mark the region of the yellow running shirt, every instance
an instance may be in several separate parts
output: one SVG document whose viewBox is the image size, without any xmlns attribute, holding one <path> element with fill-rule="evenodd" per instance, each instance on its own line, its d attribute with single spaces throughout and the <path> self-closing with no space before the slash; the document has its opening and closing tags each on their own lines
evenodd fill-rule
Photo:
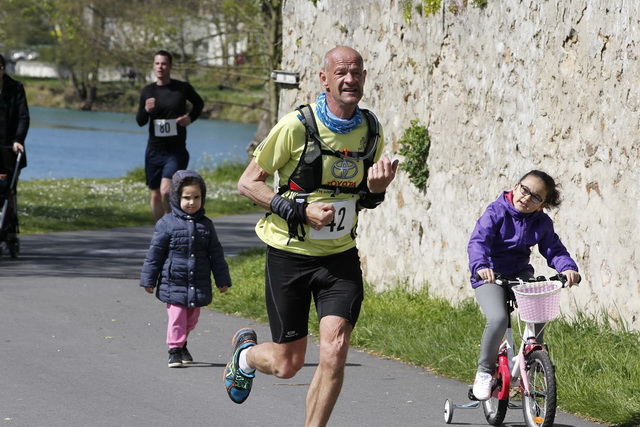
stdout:
<svg viewBox="0 0 640 427">
<path fill-rule="evenodd" d="M 314 256 L 330 255 L 343 252 L 354 247 L 356 243 L 353 237 L 357 223 L 356 203 L 359 198 L 356 194 L 342 193 L 334 196 L 330 189 L 317 189 L 306 198 L 308 203 L 318 202 L 333 203 L 336 209 L 335 220 L 320 231 L 310 229 L 309 225 L 304 225 L 305 235 L 303 241 L 289 237 L 288 224 L 279 215 L 267 214 L 256 224 L 256 232 L 259 238 L 269 245 L 278 249 L 300 254 Z M 273 176 L 277 171 L 280 185 L 286 184 L 297 166 L 305 145 L 305 127 L 299 119 L 298 112 L 294 111 L 283 117 L 275 126 L 254 152 L 255 161 L 266 172 Z M 350 187 L 357 188 L 364 176 L 364 162 L 360 160 L 352 160 L 323 154 L 323 185 Z M 316 120 L 320 137 L 324 142 L 322 149 L 345 150 L 352 152 L 364 152 L 368 141 L 368 130 L 367 119 L 363 116 L 362 124 L 347 134 L 336 134 L 325 127 L 320 120 Z M 378 161 L 382 155 L 384 140 L 381 127 L 374 161 Z M 288 191 L 281 196 L 292 200 L 296 194 Z M 310 104 L 315 113 L 316 104 Z"/>
</svg>

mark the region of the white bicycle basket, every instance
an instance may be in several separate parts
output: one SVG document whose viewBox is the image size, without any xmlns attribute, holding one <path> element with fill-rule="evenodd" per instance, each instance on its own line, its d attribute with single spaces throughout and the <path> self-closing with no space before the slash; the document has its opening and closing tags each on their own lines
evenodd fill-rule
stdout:
<svg viewBox="0 0 640 427">
<path fill-rule="evenodd" d="M 562 285 L 558 282 L 545 282 L 525 283 L 512 287 L 516 298 L 520 318 L 523 322 L 532 323 L 546 323 L 558 317 L 560 312 L 560 302 Z"/>
</svg>

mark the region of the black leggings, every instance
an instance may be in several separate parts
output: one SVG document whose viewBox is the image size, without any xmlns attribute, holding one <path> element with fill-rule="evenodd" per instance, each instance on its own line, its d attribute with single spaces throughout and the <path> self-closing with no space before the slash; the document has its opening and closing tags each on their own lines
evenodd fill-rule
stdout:
<svg viewBox="0 0 640 427">
<path fill-rule="evenodd" d="M 482 310 L 486 318 L 486 323 L 484 332 L 482 338 L 478 363 L 478 371 L 488 373 L 493 375 L 496 369 L 497 353 L 507 328 L 509 313 L 505 303 L 505 289 L 499 285 L 492 283 L 486 283 L 474 289 L 476 299 Z M 535 324 L 535 331 L 538 342 L 543 343 L 543 328 L 544 324 Z M 524 280 L 534 276 L 529 272 L 527 272 L 518 276 Z M 513 351 L 519 351 L 516 347 Z"/>
</svg>

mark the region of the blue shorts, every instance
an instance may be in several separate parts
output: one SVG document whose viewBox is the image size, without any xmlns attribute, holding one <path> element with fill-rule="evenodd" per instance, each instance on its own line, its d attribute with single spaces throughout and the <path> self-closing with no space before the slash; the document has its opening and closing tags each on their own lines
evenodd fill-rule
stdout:
<svg viewBox="0 0 640 427">
<path fill-rule="evenodd" d="M 362 274 L 357 247 L 341 253 L 327 256 L 309 256 L 291 253 L 268 246 L 266 258 L 265 291 L 267 309 L 273 342 L 278 343 L 292 342 L 307 336 L 310 305 L 312 297 L 315 303 L 318 319 L 331 315 L 340 317 L 348 321 L 354 328 L 358 319 L 364 295 Z"/>
<path fill-rule="evenodd" d="M 146 183 L 150 190 L 159 189 L 162 178 L 167 178 L 171 179 L 176 171 L 187 169 L 190 157 L 186 148 L 171 151 L 147 147 L 145 155 L 145 165 Z"/>
</svg>

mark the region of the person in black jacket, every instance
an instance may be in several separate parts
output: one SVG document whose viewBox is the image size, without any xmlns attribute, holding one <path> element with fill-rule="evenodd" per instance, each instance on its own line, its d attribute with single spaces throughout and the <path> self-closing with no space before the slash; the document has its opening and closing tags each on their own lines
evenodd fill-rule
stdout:
<svg viewBox="0 0 640 427">
<path fill-rule="evenodd" d="M 154 54 L 153 68 L 156 78 L 155 82 L 144 87 L 141 92 L 139 106 L 135 119 L 140 127 L 149 124 L 148 141 L 145 156 L 145 162 L 146 182 L 151 194 L 150 205 L 152 213 L 156 221 L 165 214 L 170 212 L 169 201 L 171 178 L 176 171 L 188 168 L 189 154 L 186 148 L 187 126 L 198 119 L 204 107 L 204 101 L 189 83 L 171 78 L 172 56 L 167 50 L 160 50 Z M 191 111 L 187 112 L 187 100 L 191 105 Z"/>
<path fill-rule="evenodd" d="M 140 284 L 150 294 L 154 292 L 159 300 L 166 303 L 168 316 L 167 341 L 169 348 L 169 357 L 168 364 L 170 368 L 181 367 L 183 363 L 192 363 L 193 359 L 187 348 L 187 337 L 197 324 L 201 307 L 210 304 L 212 300 L 211 272 L 219 291 L 223 293 L 232 285 L 227 263 L 213 223 L 205 214 L 206 185 L 201 176 L 194 171 L 180 170 L 172 177 L 170 200 L 172 212 L 165 215 L 157 222 L 148 253 L 143 265 Z"/>
<path fill-rule="evenodd" d="M 30 123 L 30 119 L 27 101 L 23 85 L 6 74 L 5 70 L 6 64 L 4 57 L 0 54 L 0 200 L 4 200 L 10 190 L 8 186 L 15 171 L 17 153 L 22 152 L 19 168 L 26 167 L 25 142 Z M 15 197 L 15 187 L 7 212 L 7 216 L 3 222 L 2 235 L 2 241 L 6 241 L 10 248 L 17 241 L 18 225 L 17 213 L 13 202 Z"/>
</svg>

